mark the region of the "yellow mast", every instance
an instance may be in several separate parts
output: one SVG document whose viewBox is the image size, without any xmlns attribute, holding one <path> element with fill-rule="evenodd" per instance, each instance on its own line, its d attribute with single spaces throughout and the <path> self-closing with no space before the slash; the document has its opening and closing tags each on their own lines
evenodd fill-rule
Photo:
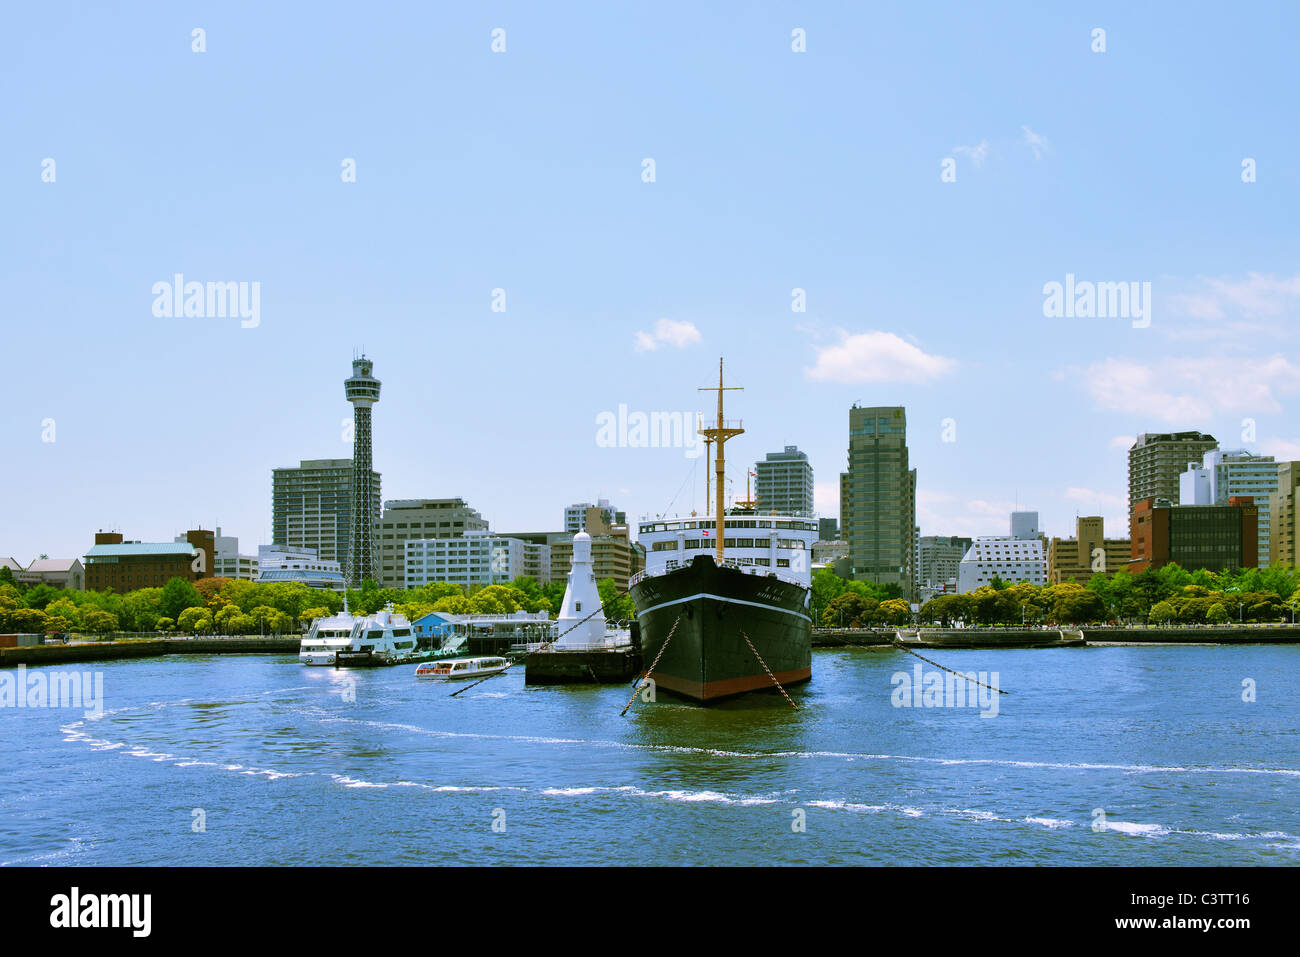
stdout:
<svg viewBox="0 0 1300 957">
<path fill-rule="evenodd" d="M 704 502 L 704 515 L 707 517 L 710 513 L 710 502 L 711 478 L 709 474 L 711 459 L 711 452 L 712 438 L 705 437 L 704 441 L 706 448 L 706 494 Z M 702 426 L 702 416 L 697 416 L 697 432 L 703 434 L 704 430 Z"/>
<path fill-rule="evenodd" d="M 720 356 L 719 365 L 719 387 L 701 387 L 698 391 L 714 391 L 718 392 L 716 426 L 712 428 L 702 428 L 698 431 L 709 441 L 716 442 L 718 449 L 715 465 L 716 488 L 715 492 L 716 526 L 716 558 L 720 563 L 724 556 L 725 530 L 725 483 L 724 446 L 728 439 L 744 432 L 739 420 L 729 424 L 723 418 L 723 395 L 725 391 L 739 390 L 743 387 L 725 387 L 723 383 L 723 361 Z"/>
</svg>

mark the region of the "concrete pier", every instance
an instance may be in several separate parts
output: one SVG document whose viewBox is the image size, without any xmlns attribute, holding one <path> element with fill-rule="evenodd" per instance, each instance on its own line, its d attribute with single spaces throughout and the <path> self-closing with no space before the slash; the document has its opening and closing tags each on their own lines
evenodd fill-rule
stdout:
<svg viewBox="0 0 1300 957">
<path fill-rule="evenodd" d="M 633 647 L 611 651 L 551 651 L 530 653 L 525 660 L 525 685 L 582 684 L 628 684 L 640 675 L 643 667 L 641 652 Z"/>
<path fill-rule="evenodd" d="M 0 649 L 0 667 L 15 667 L 20 664 L 31 666 L 163 656 L 177 654 L 253 654 L 297 655 L 301 640 L 299 636 L 239 636 L 184 639 L 169 638 L 123 641 L 99 641 Z"/>
<path fill-rule="evenodd" d="M 1300 644 L 1300 625 L 1282 624 L 1170 627 L 1118 627 L 1068 626 L 1061 629 L 1012 628 L 990 627 L 956 629 L 922 628 L 918 633 L 904 632 L 904 640 L 908 647 L 955 648 L 1049 648 L 1102 644 Z M 894 641 L 895 629 L 874 628 L 870 629 L 814 629 L 812 643 L 814 648 L 853 646 L 888 648 Z"/>
</svg>

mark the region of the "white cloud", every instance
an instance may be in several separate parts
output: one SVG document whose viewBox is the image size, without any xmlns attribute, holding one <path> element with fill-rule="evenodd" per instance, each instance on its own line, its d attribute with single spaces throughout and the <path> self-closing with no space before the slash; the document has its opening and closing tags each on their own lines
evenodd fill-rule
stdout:
<svg viewBox="0 0 1300 957">
<path fill-rule="evenodd" d="M 1255 336 L 1265 334 L 1277 336 L 1291 334 L 1300 313 L 1300 274 L 1280 278 L 1273 275 L 1251 272 L 1244 278 L 1213 278 L 1201 277 L 1185 286 L 1183 291 L 1171 293 L 1164 298 L 1164 307 L 1173 318 L 1200 320 L 1196 323 L 1181 323 L 1162 327 L 1170 337 L 1185 339 L 1222 339 L 1232 345 L 1242 345 Z"/>
<path fill-rule="evenodd" d="M 839 344 L 824 347 L 816 346 L 817 360 L 814 367 L 805 369 L 805 375 L 810 379 L 848 384 L 899 381 L 927 382 L 947 374 L 956 366 L 955 360 L 930 354 L 892 333 L 873 331 L 851 335 L 842 331 Z"/>
<path fill-rule="evenodd" d="M 1022 131 L 1023 133 L 1022 142 L 1029 147 L 1032 151 L 1036 160 L 1040 159 L 1043 154 L 1049 151 L 1047 139 L 1043 136 L 1036 133 L 1026 125 L 1022 125 Z"/>
<path fill-rule="evenodd" d="M 1098 506 L 1123 509 L 1127 506 L 1127 496 L 1098 491 L 1082 487 L 1068 487 L 1064 493 L 1064 498 L 1083 505 L 1096 507 Z"/>
<path fill-rule="evenodd" d="M 979 168 L 989 152 L 989 145 L 987 139 L 974 146 L 957 146 L 953 148 L 953 152 L 966 155 L 968 156 L 975 167 Z"/>
<path fill-rule="evenodd" d="M 1112 450 L 1119 450 L 1128 451 L 1132 447 L 1136 440 L 1136 436 L 1132 435 L 1120 435 L 1112 438 L 1109 442 L 1109 448 Z"/>
<path fill-rule="evenodd" d="M 1272 455 L 1279 461 L 1300 461 L 1300 442 L 1276 437 L 1262 441 L 1260 445 L 1260 453 L 1266 455 Z"/>
<path fill-rule="evenodd" d="M 1278 395 L 1300 392 L 1300 367 L 1279 354 L 1272 357 L 1259 359 L 1220 356 L 1204 358 L 1170 358 L 1147 363 L 1129 359 L 1112 357 L 1086 367 L 1080 375 L 1098 408 L 1174 423 L 1203 421 L 1219 413 L 1241 413 L 1256 415 L 1282 411 Z"/>
<path fill-rule="evenodd" d="M 669 345 L 679 349 L 701 341 L 702 335 L 692 322 L 661 318 L 655 322 L 653 334 L 638 330 L 633 338 L 636 351 L 655 351 L 662 345 Z"/>
<path fill-rule="evenodd" d="M 1300 274 L 1287 278 L 1283 278 L 1251 272 L 1244 280 L 1230 280 L 1201 277 L 1197 291 L 1170 295 L 1169 301 L 1179 315 L 1212 320 L 1221 319 L 1234 313 L 1247 317 L 1276 317 L 1300 304 Z"/>
</svg>

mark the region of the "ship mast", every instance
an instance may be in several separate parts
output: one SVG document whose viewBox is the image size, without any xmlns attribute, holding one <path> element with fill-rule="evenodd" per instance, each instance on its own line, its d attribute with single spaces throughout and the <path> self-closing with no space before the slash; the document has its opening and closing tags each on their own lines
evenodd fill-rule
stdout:
<svg viewBox="0 0 1300 957">
<path fill-rule="evenodd" d="M 709 473 L 711 466 L 711 451 L 712 439 L 707 437 L 703 440 L 706 447 L 706 493 L 704 503 L 704 514 L 706 517 L 710 514 L 711 504 L 710 506 L 711 477 Z M 699 416 L 697 423 L 697 432 L 704 433 L 702 416 Z"/>
<path fill-rule="evenodd" d="M 723 361 L 720 356 L 719 365 L 719 387 L 700 387 L 699 391 L 714 391 L 718 392 L 716 426 L 712 428 L 702 428 L 698 431 L 709 441 L 716 442 L 717 450 L 715 465 L 716 486 L 715 490 L 716 528 L 716 558 L 720 563 L 724 556 L 725 530 L 724 445 L 728 439 L 744 432 L 739 419 L 729 424 L 723 419 L 724 391 L 739 391 L 743 387 L 725 387 L 723 383 Z"/>
</svg>

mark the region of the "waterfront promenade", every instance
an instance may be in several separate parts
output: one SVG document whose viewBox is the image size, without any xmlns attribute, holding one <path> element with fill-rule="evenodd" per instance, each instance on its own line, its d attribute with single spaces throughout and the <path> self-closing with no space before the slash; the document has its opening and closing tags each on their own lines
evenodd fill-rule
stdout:
<svg viewBox="0 0 1300 957">
<path fill-rule="evenodd" d="M 176 655 L 261 654 L 287 655 L 297 654 L 301 639 L 299 635 L 285 636 L 246 636 L 86 641 L 0 649 L 0 667 L 30 666 Z"/>
</svg>

